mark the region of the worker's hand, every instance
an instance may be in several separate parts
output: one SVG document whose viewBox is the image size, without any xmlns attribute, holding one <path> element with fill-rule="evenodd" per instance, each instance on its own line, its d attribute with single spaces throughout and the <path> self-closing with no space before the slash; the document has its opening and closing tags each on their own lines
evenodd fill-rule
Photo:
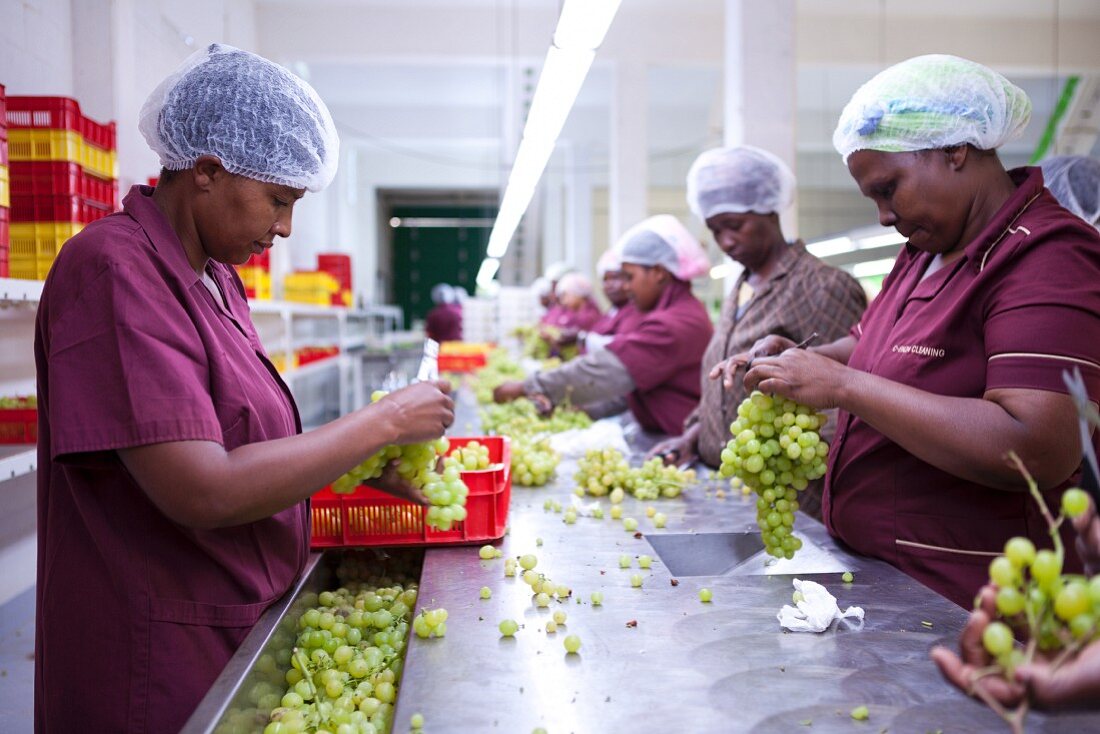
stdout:
<svg viewBox="0 0 1100 734">
<path fill-rule="evenodd" d="M 493 392 L 493 400 L 497 403 L 502 403 L 511 402 L 525 395 L 525 390 L 522 381 L 510 381 L 502 384 L 495 388 Z"/>
<path fill-rule="evenodd" d="M 1022 682 L 1005 680 L 1003 675 L 991 675 L 979 676 L 979 671 L 993 664 L 993 660 L 983 646 L 982 635 L 995 613 L 995 586 L 986 586 L 980 591 L 978 608 L 972 612 L 960 637 L 959 654 L 943 646 L 935 646 L 930 655 L 946 679 L 968 694 L 978 696 L 978 689 L 1003 706 L 1014 707 L 1024 698 L 1026 690 Z"/>
<path fill-rule="evenodd" d="M 778 395 L 819 410 L 838 407 L 843 389 L 853 370 L 829 358 L 805 349 L 788 349 L 778 356 L 755 358 L 743 381 L 747 391 L 759 390 L 765 393 Z"/>
<path fill-rule="evenodd" d="M 1078 552 L 1085 565 L 1085 573 L 1090 576 L 1100 573 L 1100 518 L 1097 514 L 1095 505 L 1090 496 L 1088 510 L 1080 516 L 1071 520 L 1078 534 L 1076 543 Z"/>
<path fill-rule="evenodd" d="M 403 444 L 421 443 L 439 438 L 454 421 L 454 402 L 449 393 L 451 389 L 449 382 L 441 380 L 420 382 L 392 392 L 366 409 L 382 408 L 391 411 L 393 425 L 398 432 L 392 443 Z"/>
<path fill-rule="evenodd" d="M 979 690 L 1003 706 L 1014 707 L 1026 697 L 1035 707 L 1051 709 L 1094 704 L 1100 697 L 1100 642 L 1095 641 L 1055 669 L 1050 660 L 1039 655 L 1030 663 L 1018 666 L 1013 680 L 1009 681 L 997 674 L 977 677 L 978 671 L 994 663 L 982 644 L 981 637 L 995 610 L 995 586 L 986 586 L 980 592 L 978 609 L 973 611 L 960 639 L 960 656 L 942 646 L 933 647 L 931 655 L 945 677 L 961 689 L 975 696 Z"/>
<path fill-rule="evenodd" d="M 545 417 L 550 415 L 554 409 L 554 405 L 550 398 L 546 395 L 541 393 L 538 393 L 527 396 L 535 407 L 538 414 Z"/>
<path fill-rule="evenodd" d="M 666 465 L 675 466 L 689 465 L 695 462 L 698 457 L 696 451 L 696 440 L 686 435 L 671 437 L 660 442 L 656 445 L 646 454 L 645 459 L 648 460 L 658 456 Z"/>
<path fill-rule="evenodd" d="M 394 497 L 422 505 L 430 504 L 428 499 L 421 490 L 416 487 L 398 473 L 397 468 L 400 462 L 396 459 L 389 462 L 384 468 L 381 477 L 364 482 L 365 485 L 378 489 Z"/>
<path fill-rule="evenodd" d="M 562 328 L 555 336 L 548 338 L 549 343 L 554 347 L 560 347 L 575 344 L 577 341 L 580 329 L 571 328 Z"/>
<path fill-rule="evenodd" d="M 796 342 L 778 335 L 770 335 L 759 340 L 748 350 L 734 355 L 716 365 L 709 373 L 709 379 L 721 379 L 725 388 L 729 389 L 733 388 L 736 371 L 742 367 L 750 364 L 756 359 L 760 357 L 777 355 L 794 346 Z"/>
</svg>

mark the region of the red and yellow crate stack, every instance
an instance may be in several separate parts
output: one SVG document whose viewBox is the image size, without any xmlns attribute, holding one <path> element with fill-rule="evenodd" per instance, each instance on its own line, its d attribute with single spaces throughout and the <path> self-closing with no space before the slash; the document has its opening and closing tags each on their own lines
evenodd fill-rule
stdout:
<svg viewBox="0 0 1100 734">
<path fill-rule="evenodd" d="M 262 254 L 252 256 L 246 265 L 235 267 L 244 287 L 248 298 L 258 300 L 271 300 L 272 294 L 270 267 L 270 250 L 264 250 Z"/>
<path fill-rule="evenodd" d="M 0 277 L 9 277 L 10 237 L 10 176 L 6 118 L 5 110 L 6 106 L 5 86 L 0 83 Z"/>
<path fill-rule="evenodd" d="M 5 114 L 10 160 L 11 205 L 10 248 L 10 277 L 37 280 L 44 279 L 62 245 L 86 225 L 107 215 L 118 208 L 116 127 L 114 123 L 100 124 L 83 115 L 76 100 L 63 97 L 8 96 Z"/>
</svg>

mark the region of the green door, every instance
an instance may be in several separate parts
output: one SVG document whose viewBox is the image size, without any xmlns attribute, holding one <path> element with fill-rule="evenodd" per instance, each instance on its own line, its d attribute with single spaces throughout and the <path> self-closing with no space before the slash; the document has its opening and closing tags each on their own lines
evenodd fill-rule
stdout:
<svg viewBox="0 0 1100 734">
<path fill-rule="evenodd" d="M 431 288 L 439 282 L 464 287 L 471 295 L 476 289 L 475 279 L 486 250 L 492 222 L 496 215 L 496 208 L 470 206 L 394 206 L 390 216 L 403 220 L 393 231 L 393 277 L 392 292 L 397 305 L 403 309 L 406 325 L 415 320 L 423 320 L 433 305 L 430 296 Z"/>
</svg>

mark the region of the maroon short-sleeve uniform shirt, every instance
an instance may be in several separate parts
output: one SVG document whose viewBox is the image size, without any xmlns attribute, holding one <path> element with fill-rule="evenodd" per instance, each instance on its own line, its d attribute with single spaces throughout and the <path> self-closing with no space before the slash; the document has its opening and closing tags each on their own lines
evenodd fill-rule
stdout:
<svg viewBox="0 0 1100 734">
<path fill-rule="evenodd" d="M 1019 188 L 985 229 L 966 249 L 964 257 L 921 280 L 933 255 L 906 246 L 881 291 L 853 332 L 858 341 L 848 366 L 940 395 L 978 399 L 994 388 L 1016 388 L 1066 393 L 1061 375 L 1066 368 L 1080 367 L 1091 397 L 1100 401 L 1100 234 L 1060 206 L 1044 186 L 1039 168 L 1010 171 Z M 861 553 L 883 559 L 963 606 L 970 606 L 978 589 L 988 578 L 988 564 L 1011 536 L 1028 536 L 1040 547 L 1051 547 L 1047 526 L 1029 493 L 999 491 L 954 476 L 916 458 L 857 417 L 842 411 L 831 453 L 822 513 L 830 532 Z M 1067 483 L 1044 494 L 1053 509 Z M 984 438 L 964 433 L 955 436 L 961 446 Z M 1078 562 L 1067 558 L 1067 568 Z"/>
<path fill-rule="evenodd" d="M 35 345 L 39 397 L 38 554 L 35 710 L 37 732 L 175 732 L 184 723 L 264 608 L 284 594 L 303 567 L 308 551 L 308 507 L 304 502 L 259 522 L 211 531 L 180 526 L 161 513 L 127 472 L 116 450 L 155 443 L 190 440 L 215 441 L 230 451 L 242 445 L 294 435 L 301 430 L 292 397 L 265 354 L 250 319 L 243 289 L 231 267 L 211 262 L 206 269 L 225 298 L 221 304 L 189 265 L 181 243 L 145 187 L 135 187 L 125 199 L 123 211 L 89 226 L 62 248 L 45 284 L 37 319 Z"/>
</svg>

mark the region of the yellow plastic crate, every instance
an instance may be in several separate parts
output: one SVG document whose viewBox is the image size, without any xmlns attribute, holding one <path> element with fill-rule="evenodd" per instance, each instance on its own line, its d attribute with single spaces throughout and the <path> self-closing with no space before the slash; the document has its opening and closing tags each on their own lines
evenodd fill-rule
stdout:
<svg viewBox="0 0 1100 734">
<path fill-rule="evenodd" d="M 12 278 L 44 280 L 57 254 L 66 241 L 83 229 L 83 224 L 72 222 L 37 222 L 35 223 L 12 223 L 10 230 L 10 251 L 9 270 Z"/>
<path fill-rule="evenodd" d="M 331 274 L 321 271 L 305 271 L 288 274 L 284 278 L 284 298 L 288 301 L 323 306 L 332 305 L 333 294 L 338 294 L 340 290 L 340 284 Z"/>
<path fill-rule="evenodd" d="M 70 130 L 56 129 L 27 129 L 13 128 L 8 131 L 9 158 L 14 161 L 65 161 L 78 163 L 88 172 L 109 179 L 117 179 L 117 155 L 115 151 L 108 151 L 89 144 L 84 139 L 79 133 Z"/>
<path fill-rule="evenodd" d="M 10 173 L 7 166 L 0 166 L 0 207 L 10 208 L 11 204 L 10 195 Z"/>
</svg>

